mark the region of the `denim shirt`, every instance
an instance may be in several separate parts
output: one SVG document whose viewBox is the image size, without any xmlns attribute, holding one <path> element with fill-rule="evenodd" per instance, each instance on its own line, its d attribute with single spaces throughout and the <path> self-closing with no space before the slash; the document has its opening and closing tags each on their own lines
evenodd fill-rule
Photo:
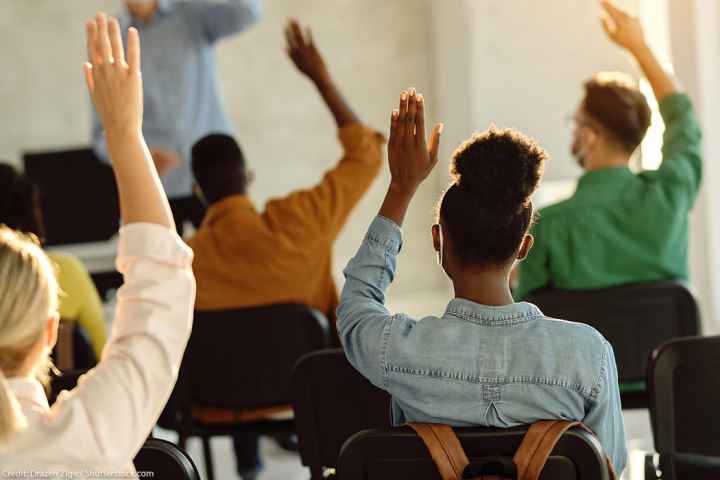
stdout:
<svg viewBox="0 0 720 480">
<path fill-rule="evenodd" d="M 393 424 L 400 425 L 409 421 L 444 423 L 456 426 L 512 427 L 546 419 L 580 420 L 595 432 L 619 474 L 624 470 L 627 453 L 616 366 L 612 347 L 596 330 L 587 325 L 548 318 L 535 306 L 529 303 L 489 306 L 458 298 L 452 300 L 441 317 L 429 316 L 416 320 L 404 314 L 392 314 L 385 307 L 385 292 L 394 278 L 397 257 L 402 243 L 400 227 L 379 215 L 373 222 L 358 252 L 344 270 L 346 279 L 337 313 L 339 334 L 349 362 L 375 385 L 391 393 Z"/>
</svg>

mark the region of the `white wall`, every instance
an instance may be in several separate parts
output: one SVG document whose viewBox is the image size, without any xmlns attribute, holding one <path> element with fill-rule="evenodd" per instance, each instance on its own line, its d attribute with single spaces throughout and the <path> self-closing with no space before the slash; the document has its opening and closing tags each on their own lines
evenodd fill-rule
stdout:
<svg viewBox="0 0 720 480">
<path fill-rule="evenodd" d="M 292 15 L 313 26 L 317 42 L 344 92 L 360 116 L 370 125 L 385 133 L 400 90 L 413 85 L 433 99 L 433 80 L 430 53 L 430 18 L 426 0 L 267 0 L 264 20 L 251 30 L 221 44 L 218 55 L 225 100 L 250 166 L 255 170 L 257 180 L 250 194 L 259 202 L 311 185 L 340 158 L 334 123 L 311 84 L 297 73 L 283 52 L 283 28 L 286 19 Z M 5 65 L 0 80 L 0 119 L 0 158 L 19 163 L 22 151 L 88 144 L 90 128 L 89 107 L 81 71 L 84 53 L 83 20 L 101 8 L 117 13 L 123 4 L 119 1 L 2 0 L 0 23 L 0 57 Z M 421 191 L 405 225 L 406 239 L 402 267 L 394 291 L 399 293 L 437 287 L 440 278 L 429 239 L 432 207 L 437 192 L 432 184 Z M 371 219 L 377 212 L 388 181 L 387 168 L 355 212 L 338 241 L 336 251 L 336 274 L 340 280 L 340 271 L 355 251 Z"/>
</svg>

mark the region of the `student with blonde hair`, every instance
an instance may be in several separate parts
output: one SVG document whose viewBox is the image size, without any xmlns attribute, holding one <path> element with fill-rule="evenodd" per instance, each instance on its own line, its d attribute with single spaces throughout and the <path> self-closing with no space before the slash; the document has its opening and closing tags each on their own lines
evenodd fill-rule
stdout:
<svg viewBox="0 0 720 480">
<path fill-rule="evenodd" d="M 35 240 L 4 227 L 0 231 L 0 475 L 4 478 L 38 472 L 44 478 L 68 478 L 67 475 L 116 478 L 132 471 L 131 462 L 151 430 L 172 389 L 190 331 L 195 290 L 191 268 L 192 254 L 177 235 L 167 200 L 141 132 L 142 118 L 142 84 L 140 74 L 140 45 L 137 30 L 130 29 L 126 62 L 118 21 L 101 14 L 87 24 L 89 62 L 84 66 L 89 91 L 104 125 L 119 191 L 122 219 L 117 264 L 126 282 L 119 292 L 113 332 L 98 366 L 80 379 L 78 387 L 62 394 L 51 408 L 37 379 L 46 373 L 48 355 L 57 338 L 58 312 L 58 286 L 51 264 Z"/>
</svg>

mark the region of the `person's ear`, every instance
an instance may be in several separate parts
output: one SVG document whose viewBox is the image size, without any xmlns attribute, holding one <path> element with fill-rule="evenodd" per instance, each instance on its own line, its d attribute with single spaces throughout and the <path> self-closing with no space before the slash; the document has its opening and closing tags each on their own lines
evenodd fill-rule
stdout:
<svg viewBox="0 0 720 480">
<path fill-rule="evenodd" d="M 530 234 L 525 234 L 522 241 L 516 257 L 518 261 L 525 259 L 529 253 L 534 243 L 534 237 Z"/>
<path fill-rule="evenodd" d="M 51 350 L 55 347 L 58 337 L 59 321 L 59 316 L 60 315 L 56 314 L 49 317 L 47 321 L 46 330 L 46 346 Z"/>
<path fill-rule="evenodd" d="M 433 247 L 435 251 L 436 252 L 440 252 L 441 247 L 442 248 L 440 236 L 440 225 L 435 223 L 432 227 L 431 231 L 433 243 Z"/>
<path fill-rule="evenodd" d="M 246 181 L 246 186 L 245 184 L 246 189 L 247 189 L 252 185 L 255 180 L 255 174 L 254 170 L 248 169 L 247 169 L 245 173 Z"/>
<path fill-rule="evenodd" d="M 192 189 L 192 190 L 194 194 L 201 202 L 207 206 L 209 203 L 202 190 L 198 183 L 194 183 Z"/>
</svg>

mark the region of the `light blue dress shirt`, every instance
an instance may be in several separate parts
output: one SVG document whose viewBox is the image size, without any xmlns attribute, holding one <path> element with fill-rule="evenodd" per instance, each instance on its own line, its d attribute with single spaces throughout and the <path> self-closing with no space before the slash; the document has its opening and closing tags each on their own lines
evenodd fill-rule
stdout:
<svg viewBox="0 0 720 480">
<path fill-rule="evenodd" d="M 533 304 L 519 303 L 502 306 L 488 306 L 458 298 L 452 300 L 441 317 L 429 316 L 416 320 L 404 314 L 391 314 L 385 307 L 385 292 L 394 278 L 397 256 L 401 248 L 401 229 L 393 222 L 379 215 L 372 223 L 358 252 L 344 270 L 346 279 L 337 313 L 339 335 L 350 363 L 374 384 L 392 394 L 393 424 L 399 425 L 410 421 L 444 423 L 456 426 L 514 427 L 545 419 L 581 420 L 593 430 L 613 462 L 618 474 L 623 471 L 627 456 L 625 434 L 613 348 L 597 331 L 588 325 L 548 318 Z"/>
<path fill-rule="evenodd" d="M 149 146 L 175 150 L 179 155 L 182 162 L 162 179 L 169 198 L 187 197 L 192 193 L 192 176 L 190 164 L 190 151 L 195 142 L 210 133 L 232 133 L 231 124 L 222 105 L 216 67 L 215 43 L 224 37 L 243 31 L 260 18 L 263 0 L 187 1 L 160 0 L 159 9 L 151 23 L 146 25 L 130 16 L 127 12 L 120 18 L 125 43 L 127 43 L 127 27 L 134 26 L 140 31 L 144 90 L 144 110 L 143 131 Z M 96 154 L 107 162 L 107 148 L 103 131 L 96 114 L 94 114 L 93 136 Z"/>
</svg>

